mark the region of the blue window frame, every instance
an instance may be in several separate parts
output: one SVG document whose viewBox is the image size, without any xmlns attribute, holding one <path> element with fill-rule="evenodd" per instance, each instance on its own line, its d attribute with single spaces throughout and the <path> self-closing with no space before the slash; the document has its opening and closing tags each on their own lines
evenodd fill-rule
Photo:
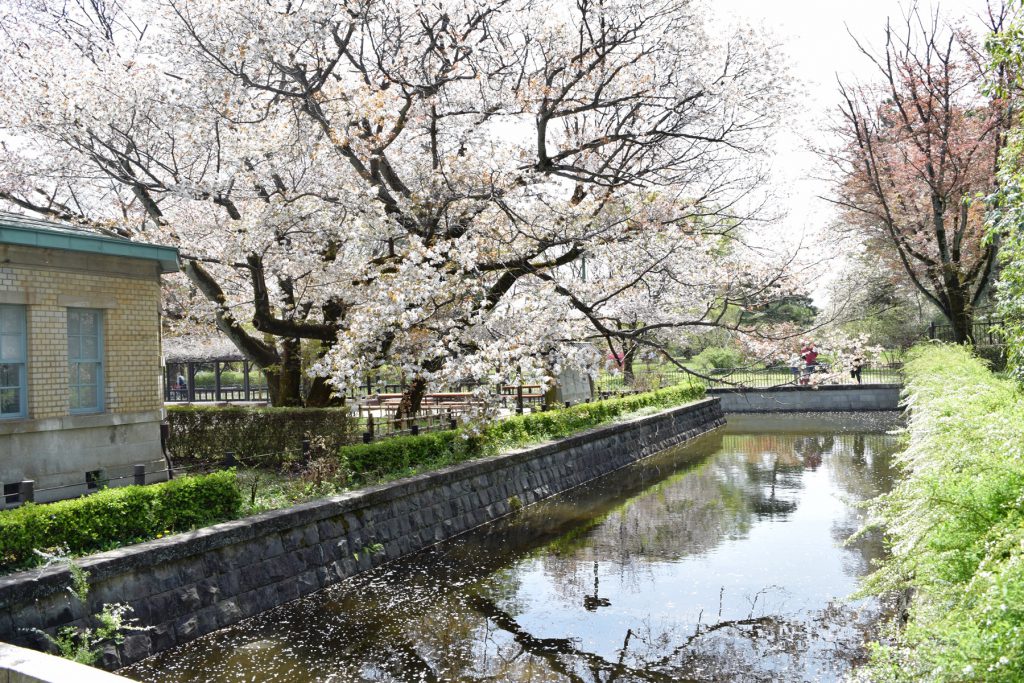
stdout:
<svg viewBox="0 0 1024 683">
<path fill-rule="evenodd" d="M 69 308 L 67 317 L 68 321 L 68 352 L 70 400 L 70 412 L 75 413 L 99 412 L 103 411 L 103 311 L 90 309 Z"/>
<path fill-rule="evenodd" d="M 26 328 L 26 311 L 24 306 L 16 305 L 0 305 L 0 418 L 12 418 L 25 417 L 27 413 L 27 380 L 26 363 L 27 359 Z"/>
</svg>

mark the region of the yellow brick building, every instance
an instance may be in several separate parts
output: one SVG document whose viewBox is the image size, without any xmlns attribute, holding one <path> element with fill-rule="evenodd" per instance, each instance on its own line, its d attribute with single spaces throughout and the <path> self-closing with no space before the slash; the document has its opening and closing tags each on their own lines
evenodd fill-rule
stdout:
<svg viewBox="0 0 1024 683">
<path fill-rule="evenodd" d="M 162 468 L 159 425 L 162 419 L 161 356 L 159 311 L 161 274 L 177 271 L 177 250 L 98 235 L 69 226 L 0 212 L 0 479 L 7 502 L 14 502 L 22 481 L 33 480 L 37 501 L 76 496 L 105 481 L 113 485 L 132 482 L 133 465 L 144 464 L 151 473 Z"/>
</svg>

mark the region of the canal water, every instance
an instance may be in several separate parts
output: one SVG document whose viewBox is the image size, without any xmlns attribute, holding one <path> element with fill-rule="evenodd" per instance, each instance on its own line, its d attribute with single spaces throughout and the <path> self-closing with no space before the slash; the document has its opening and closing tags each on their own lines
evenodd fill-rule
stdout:
<svg viewBox="0 0 1024 683">
<path fill-rule="evenodd" d="M 868 535 L 844 544 L 861 522 L 856 503 L 891 488 L 895 414 L 730 415 L 728 427 L 521 512 L 515 518 L 374 571 L 139 663 L 119 673 L 140 681 L 208 682 L 503 681 L 836 681 L 860 662 L 883 607 L 874 600 L 846 601 L 872 561 L 884 552 L 879 538 Z"/>
</svg>

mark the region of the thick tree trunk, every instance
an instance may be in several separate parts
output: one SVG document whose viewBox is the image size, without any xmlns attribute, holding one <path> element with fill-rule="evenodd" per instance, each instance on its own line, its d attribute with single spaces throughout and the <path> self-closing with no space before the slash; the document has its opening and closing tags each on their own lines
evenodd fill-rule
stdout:
<svg viewBox="0 0 1024 683">
<path fill-rule="evenodd" d="M 635 357 L 638 347 L 637 345 L 629 345 L 628 347 L 624 345 L 623 358 L 622 364 L 623 370 L 623 376 L 624 384 L 631 386 L 635 383 L 634 363 Z"/>
<path fill-rule="evenodd" d="M 402 421 L 404 426 L 410 425 L 413 417 L 419 412 L 427 387 L 427 380 L 421 376 L 416 376 L 409 383 L 404 391 L 396 413 L 396 421 Z"/>
<path fill-rule="evenodd" d="M 279 348 L 281 357 L 277 380 L 278 388 L 277 400 L 272 400 L 273 405 L 285 407 L 301 407 L 303 403 L 301 391 L 301 340 L 293 338 L 281 340 Z"/>
<path fill-rule="evenodd" d="M 973 344 L 973 313 L 970 308 L 970 306 L 963 301 L 962 297 L 950 296 L 950 310 L 947 316 L 951 325 L 952 335 L 954 343 L 961 344 Z"/>
<path fill-rule="evenodd" d="M 318 376 L 313 378 L 305 403 L 306 407 L 333 407 L 345 405 L 345 398 L 342 396 L 335 395 L 333 387 L 328 383 L 326 377 Z"/>
<path fill-rule="evenodd" d="M 275 365 L 270 367 L 262 368 L 261 369 L 267 384 L 269 400 L 270 406 L 277 406 L 281 405 L 280 400 L 280 373 L 277 366 Z"/>
</svg>

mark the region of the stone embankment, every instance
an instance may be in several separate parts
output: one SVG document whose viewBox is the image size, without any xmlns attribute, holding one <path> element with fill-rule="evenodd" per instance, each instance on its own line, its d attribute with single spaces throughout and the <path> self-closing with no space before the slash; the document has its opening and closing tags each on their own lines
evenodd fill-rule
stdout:
<svg viewBox="0 0 1024 683">
<path fill-rule="evenodd" d="M 0 579 L 0 640 L 38 648 L 45 646 L 39 631 L 51 633 L 66 625 L 86 625 L 88 614 L 98 612 L 104 603 L 127 603 L 146 630 L 131 632 L 122 645 L 105 653 L 103 664 L 107 669 L 123 666 L 313 592 L 386 561 L 402 557 L 512 513 L 518 508 L 580 485 L 721 426 L 725 422 L 718 397 L 623 422 L 599 427 L 560 441 L 543 444 L 382 485 L 91 556 L 77 563 L 90 574 L 89 605 L 83 607 L 65 589 L 72 582 L 68 568 L 56 567 L 19 573 Z"/>
<path fill-rule="evenodd" d="M 901 384 L 863 384 L 856 385 L 785 386 L 768 389 L 728 389 L 718 388 L 708 390 L 708 394 L 720 398 L 723 411 L 727 414 L 736 413 L 882 411 L 894 411 L 900 409 Z"/>
</svg>

